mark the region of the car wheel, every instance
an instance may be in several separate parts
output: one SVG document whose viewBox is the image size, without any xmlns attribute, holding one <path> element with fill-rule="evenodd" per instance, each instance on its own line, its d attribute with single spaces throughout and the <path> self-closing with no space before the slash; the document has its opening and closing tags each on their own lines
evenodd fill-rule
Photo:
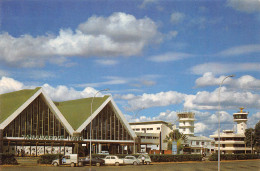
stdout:
<svg viewBox="0 0 260 171">
<path fill-rule="evenodd" d="M 55 162 L 53 165 L 56 167 L 58 166 L 58 163 Z"/>
<path fill-rule="evenodd" d="M 83 162 L 79 162 L 79 167 L 82 167 L 83 166 Z"/>
<path fill-rule="evenodd" d="M 100 166 L 101 164 L 100 163 L 96 163 L 96 166 Z"/>
<path fill-rule="evenodd" d="M 114 164 L 117 166 L 119 166 L 119 163 L 117 162 Z"/>
<path fill-rule="evenodd" d="M 72 168 L 73 167 L 76 165 L 73 163 L 70 164 Z"/>
<path fill-rule="evenodd" d="M 136 166 L 137 164 L 136 160 L 135 162 L 132 164 Z"/>
<path fill-rule="evenodd" d="M 147 165 L 150 165 L 150 162 L 146 162 Z"/>
</svg>

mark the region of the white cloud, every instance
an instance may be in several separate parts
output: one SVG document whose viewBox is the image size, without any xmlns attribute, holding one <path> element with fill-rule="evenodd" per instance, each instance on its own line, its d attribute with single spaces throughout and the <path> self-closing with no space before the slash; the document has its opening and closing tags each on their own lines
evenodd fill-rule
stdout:
<svg viewBox="0 0 260 171">
<path fill-rule="evenodd" d="M 213 62 L 209 63 L 206 63 L 197 65 L 191 68 L 191 73 L 201 75 L 207 72 L 210 72 L 214 74 L 231 74 L 237 72 L 248 72 L 253 71 L 260 72 L 259 67 L 260 69 L 260 63 L 232 63 L 226 64 L 228 63 L 222 63 Z"/>
<path fill-rule="evenodd" d="M 45 65 L 46 61 L 55 61 L 59 63 L 67 62 L 63 57 L 82 56 L 80 57 L 100 56 L 104 57 L 115 56 L 131 56 L 140 54 L 144 48 L 152 42 L 157 43 L 161 42 L 160 34 L 157 29 L 157 25 L 149 18 L 138 19 L 131 15 L 123 13 L 115 13 L 106 18 L 94 16 L 89 18 L 85 23 L 81 23 L 78 28 L 74 32 L 70 29 L 61 29 L 58 36 L 51 35 L 34 37 L 30 35 L 25 35 L 18 37 L 14 37 L 7 33 L 0 34 L 0 61 L 10 65 L 25 67 L 41 67 Z M 59 58 L 58 61 L 52 58 Z"/>
<path fill-rule="evenodd" d="M 7 93 L 14 91 L 17 91 L 23 89 L 24 86 L 23 83 L 22 83 L 11 78 L 6 77 L 2 77 L 0 81 L 0 94 Z"/>
<path fill-rule="evenodd" d="M 156 2 L 159 0 L 143 0 L 142 4 L 138 6 L 140 7 L 138 8 L 144 8 L 149 4 L 151 4 Z"/>
<path fill-rule="evenodd" d="M 226 87 L 222 87 L 221 89 L 220 96 L 221 108 L 229 109 L 233 109 L 238 107 L 241 106 L 246 106 L 249 108 L 255 108 L 259 109 L 260 107 L 260 95 L 258 94 L 254 94 L 251 92 L 229 91 Z M 196 95 L 187 95 L 185 99 L 184 106 L 184 108 L 189 109 L 207 110 L 211 110 L 218 109 L 218 103 L 219 87 L 212 92 L 203 91 L 199 91 Z"/>
<path fill-rule="evenodd" d="M 169 53 L 171 52 L 160 55 L 153 56 L 148 59 L 154 62 L 165 62 L 174 61 L 181 60 L 187 58 L 194 56 L 193 55 L 185 53 Z"/>
<path fill-rule="evenodd" d="M 233 47 L 222 51 L 218 53 L 217 54 L 216 56 L 220 55 L 221 56 L 233 56 L 244 55 L 254 53 L 260 53 L 260 44 L 253 44 L 249 45 L 246 45 Z"/>
<path fill-rule="evenodd" d="M 174 104 L 180 104 L 184 99 L 186 95 L 175 91 L 170 91 L 166 92 L 162 92 L 154 94 L 148 94 L 144 93 L 143 95 L 136 96 L 130 95 L 125 96 L 127 95 L 122 96 L 118 95 L 117 98 L 122 99 L 128 97 L 128 103 L 130 107 L 131 110 L 154 107 L 159 106 L 166 106 Z M 129 98 L 130 97 L 132 98 Z"/>
<path fill-rule="evenodd" d="M 119 63 L 118 62 L 117 60 L 105 59 L 99 59 L 101 60 L 96 60 L 96 64 L 97 63 L 101 65 L 108 66 L 113 66 Z"/>
<path fill-rule="evenodd" d="M 251 90 L 256 91 L 260 90 L 260 80 L 257 79 L 249 75 L 245 75 L 238 78 L 236 80 L 236 77 L 227 79 L 223 84 L 226 85 L 230 86 L 230 87 L 239 89 L 244 91 L 245 90 Z M 222 81 L 225 77 L 226 76 L 221 76 L 217 78 L 210 72 L 206 72 L 208 73 L 203 74 L 203 76 L 197 79 L 196 82 L 195 81 L 197 87 L 214 86 L 219 86 Z"/>
<path fill-rule="evenodd" d="M 258 112 L 252 115 L 252 116 L 248 118 L 248 128 L 255 128 L 256 122 L 257 124 L 260 120 L 260 112 Z"/>
<path fill-rule="evenodd" d="M 6 71 L 2 70 L 0 70 L 0 77 L 3 76 L 8 76 L 10 74 Z"/>
<path fill-rule="evenodd" d="M 105 77 L 103 78 L 108 80 L 108 81 L 93 83 L 79 84 L 75 86 L 79 87 L 97 87 L 109 85 L 114 85 L 125 84 L 130 83 L 128 82 L 130 81 L 125 78 L 113 76 L 107 76 L 109 77 Z"/>
<path fill-rule="evenodd" d="M 260 12 L 260 0 L 228 0 L 227 3 L 227 5 L 235 9 L 236 10 L 249 13 L 256 12 Z"/>
<path fill-rule="evenodd" d="M 172 31 L 171 31 L 166 35 L 167 37 L 167 39 L 171 39 L 177 36 L 178 35 L 178 31 L 174 30 Z"/>
<path fill-rule="evenodd" d="M 92 97 L 96 94 L 97 90 L 94 90 L 96 89 L 90 87 L 86 87 L 84 90 L 80 91 L 78 91 L 73 88 L 62 85 L 55 87 L 53 87 L 48 84 L 44 84 L 42 87 L 50 97 L 52 100 L 57 101 L 62 101 L 78 99 L 83 98 Z M 99 96 L 103 95 L 100 93 L 96 95 Z"/>
<path fill-rule="evenodd" d="M 183 21 L 185 17 L 185 14 L 179 12 L 175 12 L 171 14 L 171 20 L 170 18 L 171 23 L 176 24 L 177 24 Z"/>
<path fill-rule="evenodd" d="M 199 123 L 195 123 L 194 125 L 195 127 L 194 132 L 197 133 L 202 133 L 208 128 L 207 125 L 203 124 L 205 123 L 200 122 Z"/>
<path fill-rule="evenodd" d="M 82 91 L 75 90 L 74 88 L 62 85 L 55 87 L 53 87 L 48 84 L 45 84 L 41 86 L 45 92 L 49 95 L 52 100 L 57 101 L 63 101 L 76 99 L 89 97 L 93 97 L 97 91 L 93 88 L 89 87 L 84 88 Z M 25 85 L 22 83 L 11 78 L 6 77 L 2 77 L 0 81 L 0 94 L 9 93 L 9 92 L 18 91 L 24 89 L 33 89 L 37 86 L 31 86 Z M 96 95 L 99 96 L 103 96 L 102 93 L 100 93 Z"/>
</svg>

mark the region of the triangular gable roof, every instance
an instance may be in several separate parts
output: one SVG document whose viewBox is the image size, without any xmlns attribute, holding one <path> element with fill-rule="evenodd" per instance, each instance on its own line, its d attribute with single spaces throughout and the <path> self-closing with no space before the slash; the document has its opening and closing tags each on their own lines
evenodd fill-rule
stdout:
<svg viewBox="0 0 260 171">
<path fill-rule="evenodd" d="M 67 121 L 52 101 L 42 89 L 42 88 L 37 87 L 39 88 L 37 88 L 33 90 L 23 90 L 10 93 L 8 93 L 0 95 L 0 118 L 1 120 L 0 125 L 0 129 L 3 129 L 10 123 L 28 106 L 40 95 L 42 94 L 46 103 L 54 114 L 61 122 L 70 134 L 72 135 L 74 131 L 70 124 Z"/>
<path fill-rule="evenodd" d="M 76 130 L 88 119 L 91 114 L 91 104 L 92 98 L 82 98 L 84 99 L 79 99 L 67 101 L 59 102 L 54 102 L 57 107 L 63 115 L 67 120 L 74 130 Z M 102 97 L 95 97 L 95 99 L 93 105 L 93 112 L 97 110 L 109 97 L 110 96 L 106 96 Z"/>
<path fill-rule="evenodd" d="M 92 117 L 88 117 L 84 122 L 76 131 L 77 132 L 81 132 L 91 121 L 92 120 L 96 117 L 105 106 L 110 102 L 111 102 L 113 108 L 117 116 L 125 126 L 132 137 L 135 138 L 136 136 L 136 135 L 131 128 L 121 111 L 119 109 L 114 101 L 111 96 L 107 96 L 108 98 L 95 110 L 93 106 L 93 112 Z M 95 102 L 96 104 L 96 100 L 95 98 Z"/>
<path fill-rule="evenodd" d="M 0 124 L 1 124 L 17 110 L 22 107 L 23 104 L 31 98 L 32 98 L 33 95 L 37 94 L 38 97 L 39 93 L 36 93 L 40 90 L 39 86 L 38 88 L 32 89 L 26 89 L 9 93 L 3 94 L 0 95 Z"/>
<path fill-rule="evenodd" d="M 73 100 L 61 102 L 55 102 L 56 105 L 61 112 L 71 125 L 76 132 L 82 132 L 82 131 L 100 112 L 110 101 L 116 114 L 118 117 L 126 127 L 128 131 L 132 137 L 136 137 L 136 135 L 132 130 L 125 118 L 124 116 L 119 109 L 116 104 L 110 96 L 106 96 L 102 97 L 95 97 L 93 104 L 93 113 L 91 118 L 91 107 L 92 97 L 88 98 Z"/>
</svg>

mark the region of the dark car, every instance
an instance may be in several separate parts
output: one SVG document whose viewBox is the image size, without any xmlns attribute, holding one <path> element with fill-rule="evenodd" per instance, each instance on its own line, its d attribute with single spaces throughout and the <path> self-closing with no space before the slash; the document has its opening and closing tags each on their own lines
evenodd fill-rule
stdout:
<svg viewBox="0 0 260 171">
<path fill-rule="evenodd" d="M 101 166 L 99 165 L 104 165 L 105 163 L 106 162 L 102 159 L 96 157 L 92 157 L 91 163 L 93 164 L 91 165 Z M 85 158 L 81 158 L 79 161 L 79 165 L 83 166 L 84 165 L 89 165 L 90 163 L 90 157 L 88 156 Z"/>
</svg>

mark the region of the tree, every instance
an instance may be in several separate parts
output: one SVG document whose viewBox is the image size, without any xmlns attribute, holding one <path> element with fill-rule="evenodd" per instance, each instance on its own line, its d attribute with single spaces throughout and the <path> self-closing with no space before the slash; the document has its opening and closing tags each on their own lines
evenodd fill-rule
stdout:
<svg viewBox="0 0 260 171">
<path fill-rule="evenodd" d="M 254 146 L 257 152 L 260 153 L 260 121 L 258 121 L 258 122 L 255 126 L 255 145 Z"/>
<path fill-rule="evenodd" d="M 255 141 L 256 143 L 255 138 L 255 130 L 252 128 L 248 128 L 250 129 L 246 129 L 245 134 L 245 143 L 247 147 L 251 147 L 252 149 L 253 152 L 253 148 L 255 145 Z"/>
<path fill-rule="evenodd" d="M 187 140 L 186 134 L 185 136 L 184 134 L 179 132 L 179 130 L 173 130 L 173 131 L 168 134 L 170 135 L 166 135 L 166 138 L 162 141 L 166 143 L 167 143 L 167 148 L 168 150 L 172 150 L 172 142 L 175 141 L 177 142 L 177 153 L 179 154 L 180 151 L 184 148 L 182 144 L 182 142 L 186 142 Z"/>
</svg>

